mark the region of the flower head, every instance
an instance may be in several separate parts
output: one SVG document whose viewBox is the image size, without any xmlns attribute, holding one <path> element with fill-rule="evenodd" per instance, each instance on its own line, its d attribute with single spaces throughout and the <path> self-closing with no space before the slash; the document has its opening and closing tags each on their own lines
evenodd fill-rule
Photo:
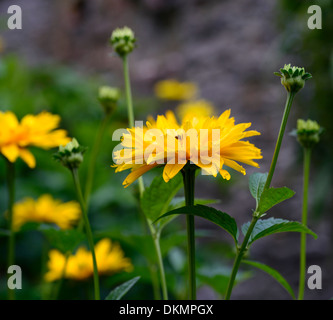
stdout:
<svg viewBox="0 0 333 320">
<path fill-rule="evenodd" d="M 189 162 L 202 169 L 203 174 L 216 176 L 219 172 L 223 178 L 229 180 L 231 175 L 224 167 L 228 167 L 245 174 L 245 169 L 237 162 L 259 167 L 253 159 L 262 159 L 261 151 L 248 141 L 242 141 L 242 139 L 261 134 L 255 130 L 246 131 L 252 123 L 242 123 L 235 125 L 234 118 L 230 118 L 230 110 L 226 110 L 219 118 L 211 117 L 199 117 L 195 116 L 187 117 L 179 125 L 173 112 L 169 111 L 165 116 L 158 116 L 156 121 L 148 121 L 145 127 L 128 129 L 124 135 L 121 144 L 123 148 L 114 152 L 114 157 L 116 173 L 130 168 L 131 172 L 123 183 L 125 188 L 146 172 L 157 166 L 164 166 L 163 177 L 166 183 L 171 179 Z"/>
<path fill-rule="evenodd" d="M 320 141 L 320 136 L 323 131 L 323 128 L 319 126 L 319 124 L 315 121 L 309 119 L 309 120 L 298 119 L 297 122 L 297 129 L 292 132 L 292 134 L 296 136 L 298 141 L 303 147 L 307 148 L 311 148 Z"/>
<path fill-rule="evenodd" d="M 310 73 L 305 72 L 305 69 L 303 68 L 292 66 L 289 64 L 284 66 L 284 68 L 280 68 L 280 72 L 277 72 L 273 73 L 281 78 L 281 84 L 285 87 L 288 92 L 292 92 L 296 93 L 297 92 L 304 87 L 305 83 L 305 81 L 313 77 Z"/>
<path fill-rule="evenodd" d="M 13 230 L 18 231 L 26 222 L 49 223 L 55 224 L 62 229 L 68 229 L 74 226 L 77 222 L 81 215 L 80 205 L 75 201 L 71 201 L 64 203 L 59 200 L 53 199 L 51 195 L 45 194 L 36 199 L 28 198 L 13 205 Z"/>
<path fill-rule="evenodd" d="M 188 100 L 194 98 L 198 93 L 198 87 L 194 83 L 190 82 L 180 82 L 176 80 L 172 79 L 163 80 L 156 83 L 154 88 L 155 94 L 158 98 L 166 100 Z"/>
<path fill-rule="evenodd" d="M 103 86 L 99 88 L 98 97 L 99 102 L 100 102 L 103 107 L 106 114 L 110 114 L 116 107 L 117 101 L 118 101 L 120 96 L 120 92 L 119 89 L 107 86 Z"/>
<path fill-rule="evenodd" d="M 122 28 L 118 28 L 113 31 L 110 38 L 110 43 L 119 56 L 123 57 L 131 52 L 132 52 L 135 47 L 135 43 L 136 41 L 134 33 L 131 29 L 126 26 Z"/>
<path fill-rule="evenodd" d="M 77 280 L 85 280 L 93 275 L 93 265 L 91 252 L 84 247 L 79 247 L 75 254 L 70 255 L 66 264 L 66 256 L 57 250 L 52 250 L 49 252 L 48 271 L 45 275 L 45 280 L 51 282 L 60 279 L 64 273 L 65 279 L 66 278 Z M 95 252 L 99 275 L 110 275 L 124 271 L 129 272 L 134 268 L 129 258 L 125 257 L 124 253 L 119 244 L 113 242 L 109 239 L 104 238 L 95 245 Z M 63 273 L 65 266 L 66 266 L 65 272 Z"/>
<path fill-rule="evenodd" d="M 213 115 L 215 110 L 214 106 L 208 101 L 202 99 L 198 100 L 184 102 L 177 106 L 176 111 L 176 113 L 181 120 L 182 118 L 182 121 L 186 120 L 186 118 L 197 117 L 209 117 Z"/>
<path fill-rule="evenodd" d="M 47 112 L 43 112 L 37 115 L 27 115 L 22 118 L 21 122 L 19 122 L 15 114 L 10 111 L 2 112 L 0 110 L 0 152 L 11 162 L 15 162 L 18 157 L 22 158 L 30 168 L 34 168 L 36 164 L 34 156 L 28 149 L 28 147 L 33 146 L 45 149 L 57 147 L 62 144 L 66 144 L 70 140 L 67 136 L 67 132 L 65 130 L 57 129 L 60 121 L 60 117 Z"/>
<path fill-rule="evenodd" d="M 58 152 L 54 154 L 54 158 L 62 163 L 62 165 L 70 169 L 71 170 L 79 167 L 83 160 L 83 155 L 86 150 L 86 148 L 79 145 L 78 141 L 74 138 L 64 146 L 59 146 L 59 148 Z"/>
</svg>

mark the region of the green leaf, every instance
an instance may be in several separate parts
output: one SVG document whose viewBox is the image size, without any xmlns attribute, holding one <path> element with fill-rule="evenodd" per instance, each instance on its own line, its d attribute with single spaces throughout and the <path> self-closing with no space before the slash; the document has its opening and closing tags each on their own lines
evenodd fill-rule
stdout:
<svg viewBox="0 0 333 320">
<path fill-rule="evenodd" d="M 72 252 L 80 243 L 86 239 L 86 237 L 83 233 L 79 231 L 74 229 L 66 230 L 62 230 L 50 227 L 42 227 L 44 228 L 39 228 L 39 229 L 46 237 L 49 241 L 52 246 L 52 247 L 56 248 L 62 252 L 65 253 L 69 251 Z"/>
<path fill-rule="evenodd" d="M 267 179 L 268 173 L 255 173 L 251 175 L 249 179 L 249 188 L 252 196 L 253 196 L 256 201 L 256 209 L 258 206 L 258 204 L 265 185 Z"/>
<path fill-rule="evenodd" d="M 248 245 L 259 239 L 272 234 L 283 232 L 304 232 L 312 235 L 316 240 L 317 235 L 301 223 L 294 221 L 290 221 L 283 219 L 268 218 L 270 219 L 259 219 L 256 224 L 250 236 Z M 249 227 L 250 221 L 242 226 L 242 233 L 245 235 Z"/>
<path fill-rule="evenodd" d="M 256 211 L 260 213 L 261 214 L 263 214 L 271 208 L 279 203 L 292 197 L 295 193 L 295 192 L 290 189 L 286 187 L 281 187 L 283 188 L 270 188 L 263 191 L 260 197 L 260 198 Z"/>
<path fill-rule="evenodd" d="M 162 179 L 164 178 L 160 175 L 154 179 L 149 187 L 145 189 L 144 193 L 141 199 L 141 207 L 146 217 L 152 221 L 154 221 L 168 210 L 169 205 L 171 201 L 177 193 L 182 186 L 183 181 L 181 176 L 182 175 L 178 174 L 167 183 Z M 165 226 L 167 222 L 160 221 L 159 225 Z"/>
<path fill-rule="evenodd" d="M 120 300 L 136 283 L 140 278 L 140 276 L 138 276 L 118 286 L 109 293 L 105 299 L 106 300 Z"/>
<path fill-rule="evenodd" d="M 171 215 L 178 214 L 192 214 L 208 220 L 216 224 L 222 228 L 230 234 L 233 238 L 237 245 L 238 232 L 238 228 L 235 219 L 230 216 L 226 213 L 218 210 L 214 208 L 202 205 L 195 205 L 193 206 L 185 206 L 168 212 L 159 218 L 163 218 Z"/>
<path fill-rule="evenodd" d="M 199 269 L 197 272 L 197 277 L 200 282 L 199 286 L 205 284 L 209 286 L 222 296 L 224 296 L 228 286 L 230 278 L 231 270 L 223 267 L 219 266 L 210 265 L 209 267 Z M 238 271 L 235 281 L 235 286 L 241 282 L 247 280 L 252 276 L 252 272 L 245 271 Z"/>
<path fill-rule="evenodd" d="M 293 299 L 296 299 L 294 292 L 287 280 L 276 270 L 264 264 L 258 262 L 246 260 L 241 261 L 246 264 L 250 265 L 261 270 L 265 272 L 274 278 L 277 282 L 281 284 L 284 289 L 290 294 Z"/>
</svg>

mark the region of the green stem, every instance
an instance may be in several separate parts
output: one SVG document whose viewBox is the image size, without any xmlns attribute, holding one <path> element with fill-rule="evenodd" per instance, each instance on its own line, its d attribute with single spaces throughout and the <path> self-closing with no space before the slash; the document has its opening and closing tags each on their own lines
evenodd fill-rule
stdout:
<svg viewBox="0 0 333 320">
<path fill-rule="evenodd" d="M 288 92 L 286 102 L 282 119 L 278 136 L 270 168 L 265 185 L 263 190 L 269 189 L 273 177 L 281 146 L 287 122 L 291 108 L 295 92 Z M 262 213 L 255 211 L 250 225 L 245 236 L 241 246 L 236 255 L 226 294 L 226 300 L 229 300 L 230 298 L 238 270 L 242 259 L 245 253 L 248 248 L 248 242 L 252 232 L 259 218 Z"/>
<path fill-rule="evenodd" d="M 160 274 L 160 280 L 162 288 L 163 297 L 164 301 L 168 299 L 167 289 L 164 269 L 163 265 L 163 261 L 160 248 L 159 235 L 157 235 L 156 230 L 149 219 L 143 216 L 143 213 L 141 213 L 140 216 L 144 225 L 144 220 L 145 218 L 149 227 L 152 238 L 153 238 L 154 246 L 156 252 L 157 258 Z M 128 115 L 129 127 L 134 127 L 135 123 L 134 122 L 134 113 L 131 88 L 129 70 L 128 55 L 123 55 L 123 63 L 124 77 L 125 87 L 127 106 Z M 140 199 L 143 195 L 144 191 L 144 185 L 143 178 L 139 176 L 138 180 Z M 157 298 L 156 289 L 154 289 L 154 293 L 155 299 Z M 153 288 L 156 288 L 156 283 L 155 285 L 153 279 Z M 151 273 L 155 272 L 151 267 Z M 152 278 L 155 276 L 152 273 Z"/>
<path fill-rule="evenodd" d="M 96 257 L 94 247 L 93 235 L 92 232 L 87 213 L 86 205 L 83 196 L 79 179 L 78 170 L 75 168 L 71 170 L 78 199 L 79 202 L 81 207 L 87 238 L 90 248 L 92 254 L 93 266 L 94 289 L 95 291 L 95 300 L 100 300 L 99 281 L 98 271 Z"/>
<path fill-rule="evenodd" d="M 193 215 L 186 215 L 187 231 L 188 258 L 189 292 L 189 300 L 196 300 L 196 281 L 195 246 L 195 224 Z M 195 169 L 192 168 L 190 164 L 187 164 L 182 171 L 183 175 L 184 186 L 185 200 L 186 206 L 190 206 L 194 205 L 194 196 L 195 174 Z"/>
<path fill-rule="evenodd" d="M 130 127 L 134 127 L 134 115 L 132 99 L 131 88 L 129 70 L 128 55 L 124 55 L 123 60 L 124 79 L 125 83 L 126 98 L 127 104 L 128 117 L 129 125 Z"/>
<path fill-rule="evenodd" d="M 245 236 L 241 246 L 237 252 L 232 271 L 229 281 L 227 289 L 225 298 L 226 300 L 230 300 L 230 298 L 238 270 L 242 259 L 244 255 L 248 248 L 247 247 L 248 242 L 251 234 L 257 222 L 258 218 L 259 217 L 253 216 L 251 223 Z"/>
<path fill-rule="evenodd" d="M 287 98 L 286 102 L 283 116 L 280 128 L 276 145 L 271 164 L 268 176 L 265 185 L 264 190 L 269 188 L 271 183 L 272 179 L 275 169 L 280 149 L 284 134 L 291 107 L 295 93 L 293 92 L 288 92 Z"/>
<path fill-rule="evenodd" d="M 307 224 L 308 202 L 308 196 L 309 176 L 310 168 L 311 152 L 311 148 L 304 148 L 304 153 L 303 176 L 303 195 L 302 218 L 302 223 L 305 227 Z M 302 232 L 301 234 L 300 251 L 300 270 L 299 287 L 298 300 L 303 300 L 304 296 L 305 281 L 306 261 L 306 233 Z"/>
<path fill-rule="evenodd" d="M 97 158 L 100 148 L 105 131 L 109 120 L 111 115 L 111 113 L 105 115 L 100 125 L 94 142 L 89 164 L 87 176 L 85 188 L 84 197 L 87 208 L 89 207 L 89 203 L 94 177 Z"/>
<path fill-rule="evenodd" d="M 7 177 L 8 199 L 8 224 L 10 232 L 8 244 L 8 267 L 15 264 L 15 233 L 13 229 L 13 207 L 15 200 L 15 167 L 14 163 L 10 162 L 11 161 L 6 160 L 7 164 Z M 15 291 L 8 288 L 8 300 L 15 300 Z"/>
</svg>

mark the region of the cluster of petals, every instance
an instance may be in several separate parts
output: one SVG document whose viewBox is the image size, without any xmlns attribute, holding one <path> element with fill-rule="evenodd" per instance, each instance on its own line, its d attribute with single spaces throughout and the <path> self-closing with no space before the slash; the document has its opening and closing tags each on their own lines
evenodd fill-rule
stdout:
<svg viewBox="0 0 333 320">
<path fill-rule="evenodd" d="M 14 204 L 13 209 L 13 228 L 16 232 L 25 224 L 29 222 L 55 224 L 61 229 L 68 229 L 73 227 L 77 222 L 81 216 L 81 210 L 79 204 L 75 201 L 63 202 L 60 200 L 55 199 L 49 194 L 42 195 L 36 200 L 32 198 L 26 198 L 21 201 Z"/>
<path fill-rule="evenodd" d="M 242 140 L 250 137 L 260 135 L 256 130 L 247 130 L 252 123 L 243 123 L 235 124 L 234 118 L 230 116 L 230 109 L 222 113 L 219 117 L 197 116 L 191 112 L 187 113 L 179 124 L 172 110 L 163 115 L 159 115 L 155 121 L 152 117 L 146 122 L 146 126 L 127 129 L 123 136 L 120 147 L 114 153 L 113 158 L 117 172 L 129 169 L 131 172 L 122 184 L 127 187 L 143 174 L 152 169 L 159 166 L 164 166 L 163 177 L 166 183 L 171 179 L 189 162 L 200 168 L 205 175 L 211 175 L 215 177 L 219 174 L 225 179 L 230 180 L 230 174 L 227 168 L 231 168 L 246 175 L 245 168 L 238 163 L 259 167 L 258 163 L 253 160 L 262 158 L 261 150 L 248 141 Z"/>
<path fill-rule="evenodd" d="M 70 140 L 67 136 L 67 132 L 61 129 L 57 129 L 61 120 L 59 116 L 44 111 L 37 115 L 33 115 L 29 114 L 25 116 L 19 121 L 14 113 L 10 111 L 0 112 L 0 153 L 12 163 L 16 161 L 19 156 L 31 168 L 36 167 L 36 161 L 33 155 L 29 150 L 28 147 L 38 147 L 44 149 L 48 149 L 67 144 Z"/>
<path fill-rule="evenodd" d="M 49 252 L 48 270 L 44 277 L 47 282 L 52 282 L 61 279 L 62 277 L 75 280 L 85 280 L 93 276 L 93 265 L 91 252 L 82 246 L 78 248 L 76 252 L 68 257 L 59 251 L 54 249 Z M 98 271 L 99 275 L 110 275 L 124 271 L 128 272 L 132 271 L 133 266 L 129 258 L 125 257 L 123 250 L 118 243 L 113 243 L 110 239 L 104 238 L 95 245 L 95 252 Z"/>
</svg>

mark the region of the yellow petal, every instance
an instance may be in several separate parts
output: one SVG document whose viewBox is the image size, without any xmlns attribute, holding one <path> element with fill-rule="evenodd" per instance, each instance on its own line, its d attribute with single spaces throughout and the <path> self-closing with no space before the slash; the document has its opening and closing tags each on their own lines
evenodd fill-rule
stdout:
<svg viewBox="0 0 333 320">
<path fill-rule="evenodd" d="M 19 149 L 17 145 L 13 144 L 9 145 L 8 145 L 1 147 L 1 153 L 11 162 L 15 162 L 19 155 Z"/>
<path fill-rule="evenodd" d="M 35 168 L 36 164 L 36 162 L 35 158 L 31 152 L 27 149 L 19 149 L 19 155 L 22 159 L 29 167 L 30 168 Z"/>
<path fill-rule="evenodd" d="M 186 164 L 166 164 L 163 171 L 163 178 L 165 182 L 167 182 L 175 176 L 185 165 Z"/>
<path fill-rule="evenodd" d="M 155 167 L 159 165 L 157 164 L 153 164 L 151 165 L 144 165 L 133 171 L 127 176 L 123 183 L 124 187 L 126 188 L 142 175 Z"/>
</svg>

